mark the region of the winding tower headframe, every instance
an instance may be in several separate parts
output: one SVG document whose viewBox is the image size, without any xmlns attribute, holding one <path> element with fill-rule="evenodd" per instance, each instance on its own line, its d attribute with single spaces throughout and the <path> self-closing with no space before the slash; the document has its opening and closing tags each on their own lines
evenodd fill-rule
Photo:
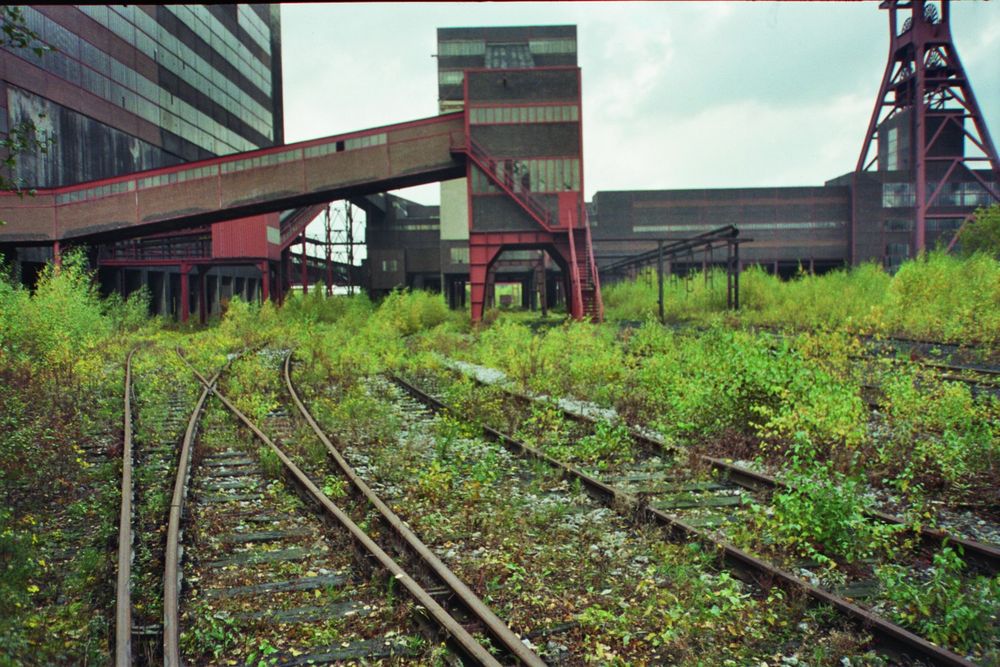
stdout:
<svg viewBox="0 0 1000 667">
<path fill-rule="evenodd" d="M 854 233 L 856 237 L 858 220 L 857 178 L 877 166 L 879 172 L 896 171 L 905 172 L 911 184 L 914 215 L 912 242 L 913 255 L 926 250 L 927 220 L 937 218 L 953 218 L 965 200 L 955 191 L 957 181 L 976 182 L 981 189 L 976 200 L 1000 201 L 1000 160 L 951 35 L 949 0 L 884 0 L 879 7 L 888 11 L 890 34 L 889 58 L 855 171 Z M 907 129 L 906 143 L 893 141 L 891 137 L 880 137 L 881 130 L 892 126 L 896 116 L 902 116 L 895 129 Z M 983 178 L 983 170 L 992 170 L 992 178 Z M 852 255 L 856 250 L 856 240 L 852 239 Z M 878 147 L 871 156 L 873 143 Z"/>
</svg>

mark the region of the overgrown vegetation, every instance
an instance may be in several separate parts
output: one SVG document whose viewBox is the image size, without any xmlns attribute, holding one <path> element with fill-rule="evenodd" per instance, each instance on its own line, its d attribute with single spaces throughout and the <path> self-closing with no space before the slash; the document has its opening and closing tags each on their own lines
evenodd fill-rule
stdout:
<svg viewBox="0 0 1000 667">
<path fill-rule="evenodd" d="M 958 236 L 963 252 L 968 255 L 973 255 L 977 253 L 981 253 L 989 255 L 996 259 L 1000 259 L 1000 204 L 995 204 L 987 208 L 983 207 L 976 210 L 972 221 L 963 228 Z"/>
<path fill-rule="evenodd" d="M 0 601 L 0 664 L 19 664 L 25 654 L 38 663 L 106 663 L 111 567 L 106 550 L 116 530 L 116 520 L 121 388 L 127 342 L 146 307 L 141 294 L 128 301 L 103 302 L 97 297 L 81 254 L 68 253 L 60 270 L 44 269 L 34 294 L 0 278 L 0 457 Z"/>
<path fill-rule="evenodd" d="M 763 325 L 785 329 L 834 329 L 878 335 L 890 335 L 944 342 L 995 344 L 1000 338 L 1000 260 L 990 244 L 999 206 L 982 213 L 981 223 L 971 226 L 983 241 L 970 241 L 968 247 L 978 250 L 967 257 L 958 257 L 937 250 L 904 264 L 892 277 L 873 263 L 816 276 L 803 272 L 793 280 L 782 280 L 753 265 L 741 274 L 741 311 L 725 311 L 725 274 L 717 270 L 708 285 L 699 275 L 692 280 L 668 280 L 665 292 L 665 318 L 673 322 L 711 323 L 721 321 L 741 325 Z M 634 282 L 609 285 L 604 292 L 608 319 L 642 321 L 657 317 L 657 297 L 655 275 L 649 271 Z"/>
<path fill-rule="evenodd" d="M 502 513 L 495 508 L 519 480 L 536 479 L 538 498 L 563 487 L 537 470 L 512 472 L 509 461 L 472 437 L 477 421 L 513 430 L 550 455 L 596 471 L 625 466 L 638 455 L 621 421 L 607 415 L 593 434 L 567 425 L 551 403 L 537 405 L 517 419 L 500 393 L 455 380 L 444 389 L 462 417 L 438 420 L 424 449 L 396 449 L 408 425 L 373 394 L 370 378 L 391 370 L 443 376 L 442 356 L 502 369 L 521 391 L 587 400 L 661 433 L 669 445 L 768 465 L 795 486 L 752 513 L 739 544 L 764 552 L 772 549 L 838 568 L 862 568 L 875 559 L 889 609 L 902 622 L 949 644 L 979 651 L 991 641 L 967 629 L 995 623 L 995 579 L 970 584 L 946 551 L 920 587 L 886 562 L 906 546 L 907 532 L 875 525 L 864 513 L 873 507 L 872 487 L 892 496 L 914 526 L 935 522 L 934 503 L 989 503 L 1000 486 L 1000 403 L 903 360 L 859 363 L 865 345 L 857 331 L 994 342 L 1000 326 L 1000 272 L 997 261 L 982 253 L 961 260 L 934 252 L 889 276 L 874 267 L 781 283 L 755 270 L 744 275 L 746 309 L 738 321 L 721 311 L 714 292 L 701 279 L 672 287 L 671 318 L 699 321 L 700 330 L 673 330 L 649 321 L 631 329 L 567 322 L 534 333 L 521 316 L 502 314 L 489 326 L 470 328 L 465 314 L 449 312 L 439 296 L 398 291 L 376 306 L 363 296 L 326 299 L 319 291 L 289 299 L 283 308 L 232 301 L 218 324 L 205 331 L 167 331 L 145 316 L 148 296 L 141 290 L 129 299 L 99 300 L 81 255 L 69 253 L 60 271 L 46 269 L 33 293 L 0 279 L 0 494 L 0 665 L 30 650 L 42 661 L 105 662 L 117 493 L 122 365 L 128 349 L 142 341 L 155 342 L 162 353 L 180 344 L 194 366 L 209 374 L 243 351 L 227 371 L 226 390 L 252 419 L 272 415 L 284 392 L 275 372 L 286 350 L 294 350 L 299 388 L 319 419 L 348 442 L 362 443 L 380 456 L 381 483 L 411 493 L 428 513 L 413 517 L 414 526 L 445 544 L 496 529 L 483 548 L 493 549 L 481 574 L 485 590 L 514 615 L 546 614 L 540 598 L 518 607 L 549 574 L 580 559 L 576 551 L 526 558 L 524 535 L 541 542 L 544 528 L 573 515 L 567 506 L 544 503 L 524 519 L 512 500 Z M 626 608 L 601 593 L 596 577 L 581 599 L 578 637 L 607 663 L 628 662 L 644 646 L 664 646 L 658 656 L 690 661 L 730 627 L 751 628 L 752 649 L 711 654 L 739 661 L 791 632 L 776 618 L 767 621 L 765 605 L 719 574 L 703 579 L 703 556 L 667 548 L 650 561 Z M 155 421 L 155 395 L 187 370 L 176 360 L 157 370 L 146 359 L 143 372 L 150 384 L 138 397 L 147 425 Z M 609 291 L 609 306 L 648 321 L 653 287 L 639 283 Z M 815 330 L 780 337 L 738 326 L 780 321 Z M 576 526 L 564 539 L 599 544 L 603 537 Z M 325 453 L 304 448 L 300 451 L 319 471 Z M 163 499 L 153 493 L 142 500 L 152 513 L 162 510 Z M 345 492 L 336 479 L 319 478 L 338 497 Z M 632 631 L 654 616 L 662 621 L 656 630 Z M 691 607 L 701 594 L 715 598 L 713 606 Z M 226 622 L 208 622 L 205 641 Z"/>
</svg>

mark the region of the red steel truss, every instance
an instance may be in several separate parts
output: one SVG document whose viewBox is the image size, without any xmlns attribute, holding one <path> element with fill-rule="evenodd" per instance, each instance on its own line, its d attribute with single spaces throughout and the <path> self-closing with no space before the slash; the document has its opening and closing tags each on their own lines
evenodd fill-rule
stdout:
<svg viewBox="0 0 1000 667">
<path fill-rule="evenodd" d="M 915 218 L 913 245 L 914 255 L 926 249 L 926 222 L 928 218 L 955 217 L 955 211 L 944 212 L 942 197 L 947 185 L 958 175 L 974 178 L 994 201 L 1000 202 L 1000 192 L 995 184 L 1000 180 L 1000 161 L 971 86 L 951 37 L 949 1 L 931 2 L 924 0 L 884 0 L 879 7 L 888 10 L 890 34 L 889 58 L 855 171 L 855 177 L 877 165 L 878 154 L 869 158 L 880 127 L 883 123 L 904 112 L 909 111 L 912 147 Z M 946 146 L 941 137 L 956 129 L 962 133 L 964 145 L 972 147 L 973 154 L 967 156 L 964 149 Z M 975 168 L 993 170 L 993 184 L 975 172 Z M 901 24 L 898 16 L 901 11 L 908 14 Z M 929 176 L 936 182 L 931 191 Z"/>
</svg>

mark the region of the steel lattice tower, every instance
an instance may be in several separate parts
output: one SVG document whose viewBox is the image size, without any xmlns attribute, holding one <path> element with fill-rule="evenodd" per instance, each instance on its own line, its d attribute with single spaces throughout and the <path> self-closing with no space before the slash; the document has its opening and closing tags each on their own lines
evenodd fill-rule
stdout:
<svg viewBox="0 0 1000 667">
<path fill-rule="evenodd" d="M 855 191 L 852 218 L 852 258 L 856 251 L 858 215 L 857 190 L 858 177 L 887 157 L 893 163 L 877 165 L 879 171 L 904 170 L 913 186 L 914 227 L 912 246 L 915 255 L 926 249 L 927 219 L 954 218 L 962 199 L 951 194 L 959 178 L 966 183 L 975 181 L 992 201 L 1000 202 L 1000 160 L 951 36 L 949 1 L 929 2 L 925 0 L 885 0 L 879 6 L 889 14 L 890 42 L 889 57 L 854 175 Z M 880 130 L 887 121 L 904 114 L 909 114 L 909 143 L 905 156 L 885 156 Z M 992 169 L 992 179 L 984 179 L 977 169 Z M 879 146 L 875 156 L 870 156 L 873 143 Z M 909 13 L 901 24 L 898 12 Z M 966 155 L 967 146 L 972 154 Z"/>
</svg>

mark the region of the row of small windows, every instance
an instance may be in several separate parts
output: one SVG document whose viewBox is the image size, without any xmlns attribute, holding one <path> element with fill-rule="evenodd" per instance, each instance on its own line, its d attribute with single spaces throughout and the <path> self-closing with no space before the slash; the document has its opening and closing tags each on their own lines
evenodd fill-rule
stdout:
<svg viewBox="0 0 1000 667">
<path fill-rule="evenodd" d="M 548 105 L 544 106 L 502 107 L 475 107 L 470 109 L 470 124 L 531 123 L 554 122 L 577 122 L 579 118 L 579 108 L 575 105 Z"/>
<path fill-rule="evenodd" d="M 392 228 L 396 231 L 410 232 L 431 231 L 438 231 L 440 228 L 440 224 L 428 223 L 423 224 L 413 223 L 395 226 Z"/>
<path fill-rule="evenodd" d="M 844 227 L 846 223 L 842 221 L 812 221 L 808 222 L 751 223 L 738 223 L 737 225 L 741 231 L 764 231 L 834 229 Z M 633 225 L 633 232 L 639 233 L 690 232 L 704 231 L 707 227 L 697 224 L 665 224 L 661 225 Z"/>
<path fill-rule="evenodd" d="M 137 183 L 133 180 L 129 180 L 90 188 L 57 195 L 56 200 L 57 204 L 63 204 L 104 197 L 134 191 Z"/>
<path fill-rule="evenodd" d="M 223 174 L 243 171 L 248 169 L 275 165 L 302 159 L 302 149 L 291 150 L 252 157 L 224 163 L 220 166 Z"/>
<path fill-rule="evenodd" d="M 311 158 L 318 157 L 346 150 L 352 150 L 369 147 L 383 145 L 387 143 L 387 133 L 379 133 L 346 139 L 342 142 L 330 142 L 305 148 L 305 158 Z"/>
<path fill-rule="evenodd" d="M 271 54 L 270 31 L 268 27 L 256 12 L 249 5 L 242 4 L 238 6 L 238 13 L 237 15 L 238 23 L 257 44 L 269 55 Z"/>
<path fill-rule="evenodd" d="M 961 182 L 947 184 L 935 200 L 933 205 L 942 206 L 955 206 L 966 207 L 987 206 L 994 202 L 993 196 L 978 182 Z M 916 203 L 916 189 L 914 183 L 884 183 L 882 193 L 882 207 L 887 208 L 899 208 L 914 207 Z M 927 186 L 927 197 L 931 196 L 940 184 L 931 181 Z M 992 190 L 998 190 L 997 183 L 990 184 Z"/>
<path fill-rule="evenodd" d="M 439 42 L 438 47 L 438 55 L 443 57 L 460 56 L 483 56 L 486 52 L 486 40 L 450 40 Z M 539 39 L 529 40 L 528 45 L 532 55 L 576 54 L 576 39 L 569 38 L 558 38 L 554 39 Z"/>
<path fill-rule="evenodd" d="M 208 94 L 211 99 L 239 117 L 269 139 L 273 138 L 272 117 L 271 113 L 214 67 L 168 32 L 146 13 L 131 6 L 118 7 L 96 6 L 80 6 L 81 10 L 105 25 L 120 37 L 200 91 Z M 261 90 L 270 97 L 270 72 L 253 57 L 240 58 L 238 54 L 246 54 L 246 49 L 242 47 L 231 33 L 225 32 L 240 50 L 229 47 L 223 49 L 226 59 L 249 78 Z M 138 28 L 119 12 L 128 12 L 128 16 L 137 22 Z M 258 70 L 266 71 L 266 78 L 260 75 Z"/>
<path fill-rule="evenodd" d="M 248 67 L 251 73 L 247 77 L 263 92 L 268 93 L 271 83 L 271 74 L 268 68 L 247 49 L 232 32 L 227 29 L 211 12 L 206 5 L 168 5 L 164 6 L 226 59 L 239 69 L 244 70 L 236 64 L 242 60 Z M 270 45 L 265 50 L 270 56 Z"/>
<path fill-rule="evenodd" d="M 462 70 L 441 70 L 439 73 L 439 85 L 443 86 L 452 85 L 460 85 L 463 83 L 464 75 Z"/>
<path fill-rule="evenodd" d="M 961 226 L 962 218 L 930 218 L 925 221 L 926 231 L 935 232 L 942 232 L 955 231 Z M 890 219 L 885 222 L 885 230 L 891 232 L 911 232 L 914 228 L 916 222 L 912 219 Z"/>
<path fill-rule="evenodd" d="M 218 154 L 253 149 L 259 147 L 185 102 L 178 99 L 155 83 L 88 42 L 77 37 L 32 8 L 25 8 L 25 16 L 31 16 L 44 35 L 55 37 L 49 43 L 62 43 L 64 49 L 39 56 L 30 50 L 21 50 L 20 56 L 66 80 L 80 83 L 85 89 L 130 111 L 157 125 L 171 124 L 170 130 L 205 149 Z M 273 127 L 259 118 L 260 112 L 270 116 L 260 105 L 243 93 L 246 100 L 256 108 L 252 110 L 245 108 L 232 99 L 222 95 L 223 106 L 269 138 L 273 138 Z M 242 91 L 212 68 L 216 75 L 227 82 L 234 92 Z M 194 80 L 199 90 L 206 90 L 207 86 L 202 81 Z M 162 60 L 178 60 L 171 54 L 164 52 Z M 152 53 L 155 49 L 150 39 L 148 48 Z M 115 12 L 110 12 L 111 16 L 122 18 Z"/>
<path fill-rule="evenodd" d="M 208 166 L 185 170 L 139 179 L 138 186 L 139 190 L 155 187 L 212 177 L 219 175 L 219 165 L 210 165 Z"/>
<path fill-rule="evenodd" d="M 571 38 L 537 39 L 529 40 L 529 47 L 532 54 L 539 55 L 570 54 L 575 54 L 577 50 L 576 40 Z"/>
<path fill-rule="evenodd" d="M 298 148 L 279 152 L 270 153 L 222 163 L 177 171 L 102 186 L 74 191 L 58 195 L 56 200 L 58 204 L 70 203 L 104 197 L 136 190 L 141 190 L 189 181 L 244 171 L 249 169 L 275 165 L 328 154 L 340 151 L 351 150 L 373 146 L 384 145 L 387 140 L 386 132 L 309 147 L 304 150 Z M 437 229 L 438 225 L 430 225 L 426 230 Z M 408 231 L 419 231 L 415 228 Z"/>
<path fill-rule="evenodd" d="M 574 158 L 556 158 L 554 159 L 512 159 L 499 161 L 495 167 L 495 176 L 515 192 L 534 192 L 545 193 L 563 191 L 580 191 L 580 175 L 579 160 Z M 486 174 L 478 169 L 472 169 L 472 192 L 477 193 L 497 193 L 501 191 Z"/>
<path fill-rule="evenodd" d="M 485 40 L 454 40 L 448 41 L 438 42 L 438 55 L 443 57 L 454 56 L 481 56 L 485 54 Z"/>
<path fill-rule="evenodd" d="M 156 84 L 83 41 L 79 52 L 85 59 L 110 73 L 110 77 L 60 52 L 51 52 L 39 56 L 29 49 L 20 49 L 18 55 L 33 64 L 65 80 L 74 82 L 90 92 L 184 138 L 209 151 L 218 154 L 254 149 L 259 147 L 161 88 Z"/>
</svg>

